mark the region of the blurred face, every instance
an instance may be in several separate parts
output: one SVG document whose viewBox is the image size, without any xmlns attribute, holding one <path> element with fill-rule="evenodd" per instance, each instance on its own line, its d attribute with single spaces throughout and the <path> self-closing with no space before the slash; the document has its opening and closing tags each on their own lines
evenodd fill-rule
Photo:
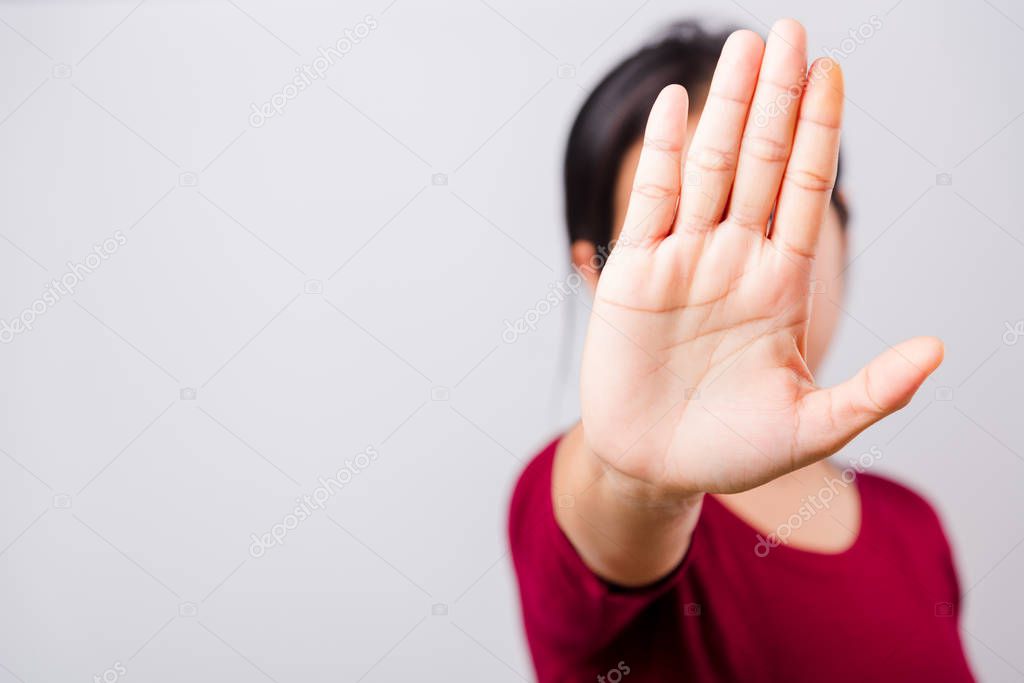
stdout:
<svg viewBox="0 0 1024 683">
<path fill-rule="evenodd" d="M 817 369 L 828 348 L 837 325 L 840 309 L 832 301 L 841 302 L 843 294 L 842 270 L 845 262 L 845 241 L 839 217 L 834 207 L 829 207 L 820 237 L 816 260 L 813 267 L 812 278 L 825 284 L 826 292 L 814 296 L 808 340 L 807 364 L 813 373 Z M 623 225 L 633 179 L 639 159 L 642 141 L 638 140 L 625 154 L 619 170 L 614 196 L 615 226 Z M 699 111 L 696 116 L 692 116 L 689 123 L 690 133 L 694 132 Z M 618 238 L 620 227 L 616 227 L 614 238 Z"/>
</svg>

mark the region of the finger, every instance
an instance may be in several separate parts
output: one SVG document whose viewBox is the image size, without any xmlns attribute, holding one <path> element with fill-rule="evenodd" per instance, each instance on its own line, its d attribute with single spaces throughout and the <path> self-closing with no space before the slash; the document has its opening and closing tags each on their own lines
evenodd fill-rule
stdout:
<svg viewBox="0 0 1024 683">
<path fill-rule="evenodd" d="M 619 244 L 631 246 L 645 246 L 664 237 L 670 232 L 679 199 L 681 157 L 687 135 L 688 97 L 684 87 L 671 84 L 661 91 L 650 112 L 641 151 Z"/>
<path fill-rule="evenodd" d="M 773 207 L 790 153 L 806 69 L 806 37 L 803 27 L 795 20 L 780 20 L 771 28 L 753 100 L 740 147 L 738 165 L 726 219 L 733 224 L 764 233 Z"/>
<path fill-rule="evenodd" d="M 840 141 L 840 133 L 844 96 L 843 76 L 839 65 L 831 59 L 820 59 L 812 66 L 801 105 L 791 156 L 785 171 L 775 213 L 771 237 L 779 248 L 788 253 L 810 258 L 814 255 L 819 233 L 827 210 L 836 176 Z"/>
<path fill-rule="evenodd" d="M 799 432 L 797 436 L 804 462 L 796 463 L 801 466 L 832 454 L 869 426 L 906 405 L 930 373 L 942 362 L 943 346 L 941 341 L 933 337 L 916 337 L 889 349 L 877 357 L 850 379 L 835 387 L 817 390 L 805 395 L 799 404 Z"/>
<path fill-rule="evenodd" d="M 675 230 L 705 232 L 718 224 L 722 218 L 734 177 L 743 128 L 753 95 L 764 47 L 763 40 L 753 32 L 744 30 L 732 33 L 723 47 L 697 128 L 689 148 L 684 166 L 684 179 Z"/>
</svg>

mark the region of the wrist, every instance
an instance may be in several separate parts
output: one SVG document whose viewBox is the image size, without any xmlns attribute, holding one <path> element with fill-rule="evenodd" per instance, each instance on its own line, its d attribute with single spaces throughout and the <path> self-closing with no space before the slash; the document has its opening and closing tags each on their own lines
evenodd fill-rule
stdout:
<svg viewBox="0 0 1024 683">
<path fill-rule="evenodd" d="M 701 492 L 692 492 L 675 490 L 637 478 L 622 471 L 603 461 L 604 472 L 602 480 L 609 493 L 632 507 L 653 512 L 660 511 L 667 513 L 685 513 L 700 505 L 705 494 Z"/>
<path fill-rule="evenodd" d="M 555 499 L 555 519 L 587 566 L 599 576 L 615 584 L 625 586 L 645 586 L 665 576 L 684 558 L 699 517 L 703 494 L 671 491 L 633 477 L 612 467 L 584 443 L 582 426 L 578 424 L 563 439 L 556 454 L 552 475 L 552 493 Z"/>
<path fill-rule="evenodd" d="M 700 505 L 704 495 L 702 491 L 687 491 L 662 485 L 658 482 L 638 477 L 619 468 L 613 462 L 602 456 L 588 444 L 582 423 L 577 425 L 579 446 L 576 450 L 590 479 L 595 485 L 604 488 L 610 496 L 633 508 L 670 513 L 685 513 Z"/>
</svg>

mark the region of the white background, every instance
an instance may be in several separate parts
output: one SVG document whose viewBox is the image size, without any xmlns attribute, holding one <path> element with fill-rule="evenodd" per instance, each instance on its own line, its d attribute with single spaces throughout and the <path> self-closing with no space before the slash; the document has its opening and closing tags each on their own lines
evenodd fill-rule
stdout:
<svg viewBox="0 0 1024 683">
<path fill-rule="evenodd" d="M 90 681 L 118 665 L 128 681 L 531 680 L 504 530 L 507 499 L 523 463 L 574 415 L 573 357 L 585 319 L 585 300 L 565 302 L 513 345 L 502 342 L 503 322 L 524 316 L 567 272 L 559 167 L 569 124 L 587 92 L 611 65 L 671 19 L 696 16 L 766 31 L 765 23 L 790 14 L 807 22 L 812 49 L 841 48 L 849 31 L 878 18 L 882 27 L 841 59 L 847 76 L 846 189 L 852 204 L 850 289 L 840 334 L 819 380 L 837 382 L 889 344 L 916 334 L 937 334 L 947 342 L 947 359 L 910 407 L 853 442 L 848 455 L 881 448 L 880 470 L 923 491 L 942 513 L 956 550 L 966 597 L 963 638 L 981 680 L 1024 680 L 1024 459 L 1022 353 L 1008 327 L 1024 319 L 1024 225 L 1019 211 L 1023 122 L 1024 9 L 1013 0 L 692 3 L 489 0 L 308 3 L 237 0 L 171 3 L 2 3 L 0 12 L 0 319 L 16 317 L 57 277 L 120 229 L 127 243 L 0 351 L 0 682 Z M 325 478 L 369 446 L 381 455 L 260 559 L 249 556 L 250 534 L 264 534 Z M 250 126 L 250 112 L 370 14 L 377 28 L 262 127 Z"/>
</svg>

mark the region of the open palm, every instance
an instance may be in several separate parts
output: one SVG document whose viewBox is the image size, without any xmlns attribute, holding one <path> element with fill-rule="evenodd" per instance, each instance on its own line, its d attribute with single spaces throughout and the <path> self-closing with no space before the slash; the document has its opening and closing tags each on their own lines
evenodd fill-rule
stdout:
<svg viewBox="0 0 1024 683">
<path fill-rule="evenodd" d="M 582 420 L 586 444 L 617 472 L 664 489 L 682 492 L 733 492 L 746 490 L 832 454 L 869 425 L 905 405 L 942 357 L 939 340 L 919 337 L 886 351 L 847 382 L 829 389 L 818 389 L 804 360 L 811 303 L 811 267 L 836 172 L 843 98 L 843 79 L 837 63 L 819 59 L 807 73 L 804 30 L 797 22 L 787 20 L 775 24 L 766 46 L 753 32 L 736 32 L 725 45 L 693 140 L 687 140 L 688 95 L 680 85 L 663 89 L 651 112 L 624 226 L 599 281 L 585 347 L 582 374 Z"/>
</svg>

